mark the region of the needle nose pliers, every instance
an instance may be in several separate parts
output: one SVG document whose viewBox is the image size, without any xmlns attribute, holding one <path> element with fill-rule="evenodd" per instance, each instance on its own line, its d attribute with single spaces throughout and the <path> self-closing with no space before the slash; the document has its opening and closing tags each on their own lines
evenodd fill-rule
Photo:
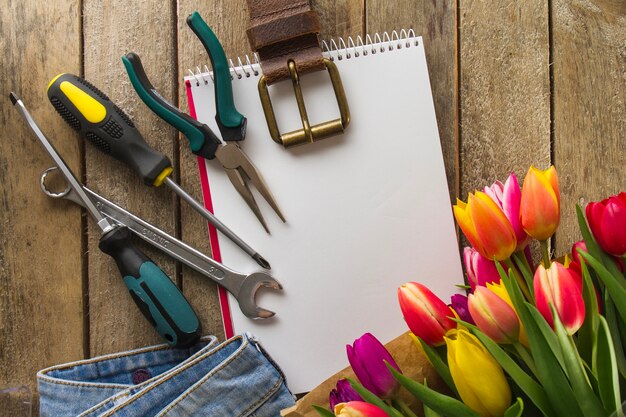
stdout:
<svg viewBox="0 0 626 417">
<path fill-rule="evenodd" d="M 186 136 L 190 143 L 192 153 L 210 160 L 215 158 L 220 162 L 232 184 L 248 205 L 268 233 L 269 229 L 249 187 L 248 182 L 253 184 L 284 223 L 285 219 L 269 189 L 258 171 L 237 143 L 245 139 L 246 129 L 246 118 L 235 108 L 233 96 L 231 74 L 224 51 L 216 36 L 196 11 L 187 18 L 187 23 L 200 39 L 208 53 L 213 67 L 216 103 L 216 119 L 224 144 L 220 140 L 208 126 L 194 119 L 169 103 L 157 92 L 147 77 L 139 56 L 131 52 L 122 57 L 123 62 L 133 85 L 139 96 L 151 110 Z"/>
</svg>

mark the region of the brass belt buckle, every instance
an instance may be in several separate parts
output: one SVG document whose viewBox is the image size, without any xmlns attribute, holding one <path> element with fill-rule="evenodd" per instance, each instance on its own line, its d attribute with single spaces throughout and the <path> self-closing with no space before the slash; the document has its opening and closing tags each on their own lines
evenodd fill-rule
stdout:
<svg viewBox="0 0 626 417">
<path fill-rule="evenodd" d="M 300 84 L 299 77 L 294 60 L 290 60 L 288 64 L 294 91 L 303 127 L 304 128 L 283 134 L 280 134 L 264 75 L 259 81 L 258 89 L 265 116 L 272 139 L 286 148 L 303 144 L 309 143 L 342 133 L 350 121 L 350 115 L 349 108 L 339 72 L 331 60 L 324 58 L 324 64 L 329 73 L 340 114 L 340 118 L 323 122 L 314 126 L 310 126 Z"/>
</svg>

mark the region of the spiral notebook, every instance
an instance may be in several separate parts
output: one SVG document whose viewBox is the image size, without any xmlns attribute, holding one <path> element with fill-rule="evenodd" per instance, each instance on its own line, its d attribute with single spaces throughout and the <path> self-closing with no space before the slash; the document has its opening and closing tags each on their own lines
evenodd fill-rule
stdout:
<svg viewBox="0 0 626 417">
<path fill-rule="evenodd" d="M 397 303 L 397 287 L 406 281 L 420 281 L 446 301 L 463 279 L 422 39 L 404 31 L 398 34 L 325 42 L 325 56 L 333 60 L 340 72 L 351 113 L 351 122 L 344 134 L 287 150 L 270 139 L 257 88 L 261 67 L 248 57 L 234 61 L 247 64 L 231 68 L 236 108 L 248 118 L 248 132 L 242 147 L 264 177 L 288 222 L 283 224 L 259 194 L 255 197 L 272 232 L 269 236 L 230 183 L 217 161 L 198 160 L 205 205 L 272 264 L 271 274 L 284 286 L 283 292 L 261 291 L 256 303 L 278 314 L 270 320 L 250 320 L 241 313 L 235 299 L 222 290 L 220 297 L 226 336 L 249 331 L 255 334 L 284 371 L 292 392 L 306 392 L 347 365 L 345 345 L 369 331 L 385 343 L 407 330 Z M 312 124 L 340 117 L 328 74 L 324 71 L 301 76 L 304 98 Z M 191 115 L 219 132 L 215 120 L 214 91 L 210 72 L 185 77 Z M 281 133 L 302 128 L 290 81 L 270 86 L 270 93 Z M 215 258 L 233 269 L 248 273 L 259 267 L 233 243 L 210 227 L 209 234 Z"/>
</svg>

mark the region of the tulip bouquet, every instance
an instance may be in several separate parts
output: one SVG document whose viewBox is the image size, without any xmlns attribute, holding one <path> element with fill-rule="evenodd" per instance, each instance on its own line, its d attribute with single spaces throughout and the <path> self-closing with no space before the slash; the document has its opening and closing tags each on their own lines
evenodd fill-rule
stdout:
<svg viewBox="0 0 626 417">
<path fill-rule="evenodd" d="M 424 353 L 445 384 L 445 389 L 437 391 L 427 380 L 415 381 L 405 376 L 384 346 L 371 334 L 366 334 L 347 347 L 348 359 L 358 380 L 340 380 L 330 394 L 330 408 L 315 406 L 321 416 L 362 417 L 414 417 L 416 413 L 401 398 L 398 390 L 406 390 L 422 402 L 424 416 L 505 417 L 543 415 L 549 417 L 624 416 L 623 398 L 626 387 L 626 267 L 626 192 L 588 205 L 584 213 L 580 207 L 576 208 L 583 240 L 574 244 L 571 253 L 555 260 L 550 255 L 548 242 L 557 229 L 560 218 L 560 195 L 556 170 L 552 167 L 544 172 L 531 166 L 521 188 L 514 173 L 503 184 L 499 182 L 469 195 L 467 202 L 458 201 L 454 208 L 455 218 L 471 246 L 464 249 L 463 257 L 468 280 L 468 296 L 455 294 L 448 305 L 420 283 L 408 282 L 397 289 L 400 307 L 415 343 Z M 528 247 L 533 240 L 539 241 L 541 261 L 535 266 Z"/>
</svg>

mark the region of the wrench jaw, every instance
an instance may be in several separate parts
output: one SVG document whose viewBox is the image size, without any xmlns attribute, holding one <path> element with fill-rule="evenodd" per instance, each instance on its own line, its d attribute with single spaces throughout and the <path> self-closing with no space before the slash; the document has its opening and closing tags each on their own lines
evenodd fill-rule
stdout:
<svg viewBox="0 0 626 417">
<path fill-rule="evenodd" d="M 241 310 L 248 318 L 255 319 L 265 319 L 275 316 L 274 312 L 267 310 L 256 305 L 255 300 L 256 293 L 261 287 L 270 288 L 276 290 L 282 290 L 281 284 L 273 278 L 266 274 L 261 272 L 257 273 L 254 273 L 246 277 L 242 283 L 237 298 Z"/>
</svg>

